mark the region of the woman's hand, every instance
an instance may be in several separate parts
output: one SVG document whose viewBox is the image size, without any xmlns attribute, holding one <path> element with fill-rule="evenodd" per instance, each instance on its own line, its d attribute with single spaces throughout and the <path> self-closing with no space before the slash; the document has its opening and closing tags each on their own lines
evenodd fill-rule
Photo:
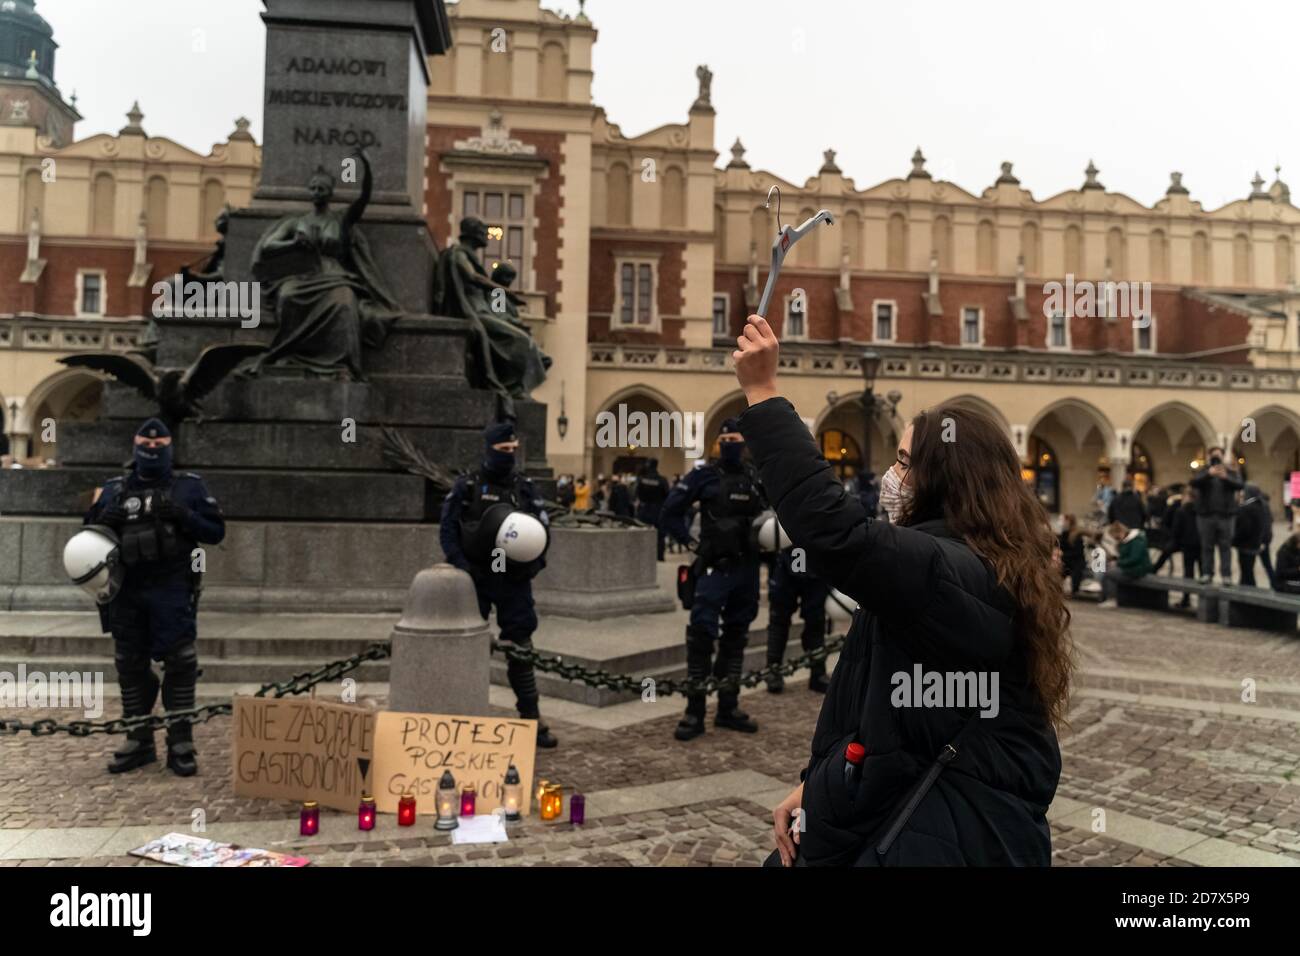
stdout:
<svg viewBox="0 0 1300 956">
<path fill-rule="evenodd" d="M 774 828 L 774 835 L 783 866 L 792 866 L 799 841 L 799 827 L 791 828 L 792 819 L 801 812 L 801 805 L 804 786 L 802 783 L 773 810 Z"/>
<path fill-rule="evenodd" d="M 742 335 L 738 337 L 738 349 L 733 352 L 737 378 L 750 406 L 777 395 L 776 380 L 779 351 L 779 343 L 766 320 L 759 315 L 750 315 Z"/>
</svg>

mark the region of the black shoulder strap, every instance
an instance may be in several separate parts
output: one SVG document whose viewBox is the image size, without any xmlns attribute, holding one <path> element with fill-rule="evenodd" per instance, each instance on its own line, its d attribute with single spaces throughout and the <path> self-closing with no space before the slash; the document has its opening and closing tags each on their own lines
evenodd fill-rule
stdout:
<svg viewBox="0 0 1300 956">
<path fill-rule="evenodd" d="M 913 814 L 947 765 L 957 757 L 959 752 L 958 746 L 966 733 L 980 717 L 978 709 L 965 723 L 950 743 L 945 744 L 929 768 L 908 797 L 895 813 L 876 847 L 876 854 L 884 857 Z"/>
</svg>

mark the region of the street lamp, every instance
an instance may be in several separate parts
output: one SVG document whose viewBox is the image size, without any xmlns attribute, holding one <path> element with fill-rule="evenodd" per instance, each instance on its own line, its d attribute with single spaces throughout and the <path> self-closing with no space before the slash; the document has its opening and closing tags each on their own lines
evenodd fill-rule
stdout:
<svg viewBox="0 0 1300 956">
<path fill-rule="evenodd" d="M 860 356 L 860 368 L 864 387 L 862 399 L 864 423 L 863 471 L 871 471 L 871 452 L 876 404 L 874 385 L 881 363 L 880 353 L 870 349 L 865 349 Z"/>
<path fill-rule="evenodd" d="M 559 437 L 563 440 L 567 433 L 569 420 L 565 412 L 564 381 L 561 382 L 560 413 L 556 422 L 557 430 Z"/>
</svg>

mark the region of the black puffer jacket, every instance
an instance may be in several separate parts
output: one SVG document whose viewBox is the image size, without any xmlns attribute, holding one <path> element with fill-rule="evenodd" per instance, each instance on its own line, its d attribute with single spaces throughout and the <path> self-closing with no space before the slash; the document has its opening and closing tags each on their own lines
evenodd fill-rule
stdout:
<svg viewBox="0 0 1300 956">
<path fill-rule="evenodd" d="M 789 401 L 778 397 L 749 408 L 739 423 L 783 527 L 807 555 L 809 568 L 860 603 L 818 719 L 802 798 L 807 830 L 801 836 L 799 861 L 808 865 L 1050 865 L 1050 832 L 1044 815 L 1059 781 L 1061 762 L 1055 734 L 1029 690 L 1014 627 L 1015 607 L 1009 594 L 997 585 L 991 567 L 936 520 L 907 528 L 867 519 L 858 501 L 845 493 Z M 916 664 L 925 672 L 982 672 L 998 674 L 998 713 L 985 719 L 954 707 L 894 707 L 895 674 L 913 675 Z M 957 757 L 945 769 L 884 857 L 873 849 L 885 826 L 939 753 L 965 729 Z M 855 800 L 843 782 L 844 748 L 855 739 L 868 749 Z"/>
</svg>

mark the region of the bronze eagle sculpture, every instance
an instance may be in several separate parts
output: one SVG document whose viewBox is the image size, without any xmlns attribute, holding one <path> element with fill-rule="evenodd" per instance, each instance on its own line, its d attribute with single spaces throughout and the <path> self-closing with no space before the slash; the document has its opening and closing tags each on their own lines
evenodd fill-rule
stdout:
<svg viewBox="0 0 1300 956">
<path fill-rule="evenodd" d="M 202 410 L 201 400 L 221 383 L 241 362 L 266 350 L 266 346 L 250 342 L 208 346 L 188 368 L 166 368 L 156 366 L 140 353 L 114 353 L 98 352 L 73 354 L 58 360 L 66 366 L 85 368 L 106 374 L 119 383 L 132 387 L 145 397 L 157 404 L 159 416 L 170 428 L 189 418 L 200 419 Z"/>
</svg>

